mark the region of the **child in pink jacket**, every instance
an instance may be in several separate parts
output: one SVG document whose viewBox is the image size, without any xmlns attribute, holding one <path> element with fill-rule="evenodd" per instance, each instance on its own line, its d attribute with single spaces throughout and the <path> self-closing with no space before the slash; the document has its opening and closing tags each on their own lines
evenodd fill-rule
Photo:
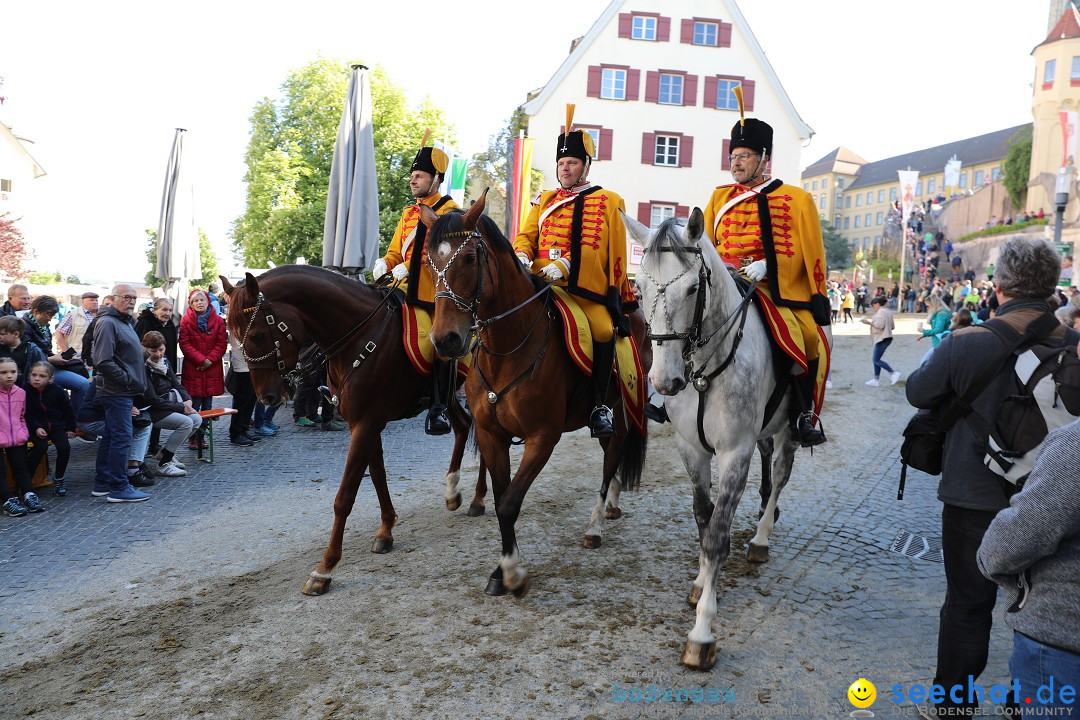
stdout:
<svg viewBox="0 0 1080 720">
<path fill-rule="evenodd" d="M 5 515 L 16 517 L 24 516 L 29 512 L 41 512 L 44 508 L 34 491 L 27 464 L 27 443 L 29 434 L 25 419 L 26 394 L 24 390 L 16 385 L 18 367 L 10 357 L 0 358 L 0 454 L 7 456 L 17 491 L 3 503 L 2 510 Z M 7 480 L 0 461 L 0 489 L 8 490 Z M 24 499 L 20 503 L 20 493 Z"/>
</svg>

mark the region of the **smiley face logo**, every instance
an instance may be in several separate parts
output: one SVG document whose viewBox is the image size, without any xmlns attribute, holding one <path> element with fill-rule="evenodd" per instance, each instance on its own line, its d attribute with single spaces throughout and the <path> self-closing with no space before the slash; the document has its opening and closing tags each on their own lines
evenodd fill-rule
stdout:
<svg viewBox="0 0 1080 720">
<path fill-rule="evenodd" d="M 857 708 L 864 709 L 870 707 L 874 702 L 876 698 L 876 687 L 869 681 L 861 677 L 849 687 L 847 695 L 851 704 Z"/>
</svg>

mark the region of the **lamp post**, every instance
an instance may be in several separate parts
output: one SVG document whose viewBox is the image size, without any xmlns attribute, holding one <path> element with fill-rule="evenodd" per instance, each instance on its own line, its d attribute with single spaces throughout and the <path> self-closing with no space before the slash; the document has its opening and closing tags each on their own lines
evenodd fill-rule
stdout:
<svg viewBox="0 0 1080 720">
<path fill-rule="evenodd" d="M 1067 167 L 1061 166 L 1058 171 L 1055 184 L 1055 216 L 1054 239 L 1055 246 L 1059 245 L 1061 241 L 1063 218 L 1064 213 L 1068 200 L 1070 185 L 1070 178 Z"/>
</svg>

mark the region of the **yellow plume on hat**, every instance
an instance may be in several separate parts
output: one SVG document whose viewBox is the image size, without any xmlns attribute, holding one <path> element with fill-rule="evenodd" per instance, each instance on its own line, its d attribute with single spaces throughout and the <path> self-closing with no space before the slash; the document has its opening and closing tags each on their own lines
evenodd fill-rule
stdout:
<svg viewBox="0 0 1080 720">
<path fill-rule="evenodd" d="M 741 84 L 735 86 L 732 90 L 737 99 L 740 113 L 740 118 L 739 125 L 745 125 L 744 105 L 743 90 Z"/>
<path fill-rule="evenodd" d="M 582 135 L 582 143 L 585 150 L 589 157 L 592 158 L 596 155 L 594 142 L 590 133 L 580 130 L 579 131 Z M 570 134 L 574 116 L 576 105 L 571 103 L 566 104 L 565 129 L 566 136 Z"/>
<path fill-rule="evenodd" d="M 444 151 L 434 147 L 430 149 L 430 157 L 431 163 L 437 172 L 445 174 L 449 165 L 449 158 Z M 422 153 L 432 135 L 431 129 L 426 127 L 420 148 L 420 153 Z M 420 155 L 418 152 L 418 159 Z"/>
</svg>

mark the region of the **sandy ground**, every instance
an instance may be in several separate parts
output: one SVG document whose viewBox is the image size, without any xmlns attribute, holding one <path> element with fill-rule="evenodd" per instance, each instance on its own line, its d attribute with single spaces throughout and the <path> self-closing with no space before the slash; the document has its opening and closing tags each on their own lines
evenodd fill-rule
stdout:
<svg viewBox="0 0 1080 720">
<path fill-rule="evenodd" d="M 566 436 L 526 500 L 517 531 L 533 587 L 524 599 L 486 597 L 482 588 L 496 563 L 499 543 L 494 513 L 476 519 L 444 509 L 441 476 L 390 479 L 399 516 L 393 552 L 383 556 L 367 552 L 378 520 L 371 484 L 365 482 L 346 534 L 345 553 L 328 596 L 304 597 L 299 589 L 321 554 L 329 532 L 336 482 L 295 483 L 211 509 L 184 529 L 133 549 L 90 577 L 36 600 L 0 639 L 0 717 L 71 718 L 386 718 L 443 717 L 616 718 L 629 714 L 607 700 L 613 684 L 648 680 L 699 686 L 722 678 L 683 669 L 677 660 L 694 615 L 683 599 L 696 572 L 697 553 L 689 487 L 667 426 L 653 426 L 642 490 L 623 496 L 624 518 L 607 522 L 602 549 L 585 551 L 580 543 L 594 500 L 601 459 L 598 445 L 581 432 Z M 804 476 L 866 471 L 865 458 L 878 456 L 882 442 L 898 445 L 900 437 L 867 431 L 885 419 L 907 417 L 902 388 L 864 388 L 871 371 L 865 325 L 837 328 L 833 382 L 824 418 L 832 440 L 812 457 L 801 452 L 783 506 L 798 503 Z M 716 632 L 724 650 L 748 641 L 760 619 L 761 582 L 773 565 L 749 566 L 736 549 L 720 582 L 722 597 Z M 905 372 L 913 368 L 929 344 L 913 340 L 915 319 L 903 319 L 889 359 Z M 751 535 L 757 493 L 746 494 L 737 516 L 735 549 Z M 727 663 L 723 683 L 753 669 L 753 654 Z M 785 517 L 773 535 L 774 554 L 784 552 Z M 800 639 L 798 630 L 785 644 L 812 644 L 812 633 Z"/>
</svg>

